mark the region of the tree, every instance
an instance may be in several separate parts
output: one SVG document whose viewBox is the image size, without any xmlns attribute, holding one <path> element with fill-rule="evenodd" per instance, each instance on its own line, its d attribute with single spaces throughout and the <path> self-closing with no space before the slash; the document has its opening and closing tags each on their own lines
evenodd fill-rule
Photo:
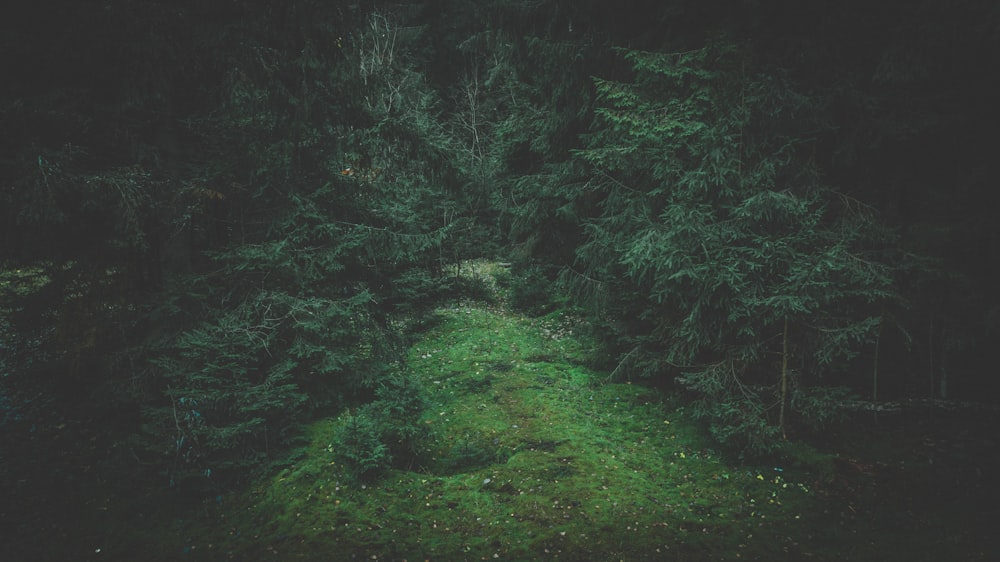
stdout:
<svg viewBox="0 0 1000 562">
<path fill-rule="evenodd" d="M 210 163 L 189 187 L 201 213 L 186 217 L 198 262 L 188 276 L 178 276 L 156 313 L 161 328 L 157 343 L 149 349 L 151 398 L 144 405 L 147 432 L 144 448 L 162 464 L 171 465 L 176 483 L 184 476 L 195 482 L 226 482 L 244 477 L 252 468 L 283 460 L 299 423 L 312 415 L 334 414 L 346 405 L 368 402 L 383 388 L 406 388 L 401 335 L 394 320 L 432 303 L 448 286 L 440 274 L 454 242 L 453 231 L 472 220 L 453 204 L 458 173 L 449 159 L 451 141 L 436 116 L 436 98 L 416 70 L 412 48 L 421 30 L 403 25 L 404 14 L 358 14 L 359 29 L 350 35 L 328 25 L 331 8 L 295 5 L 296 33 L 290 45 L 272 48 L 263 17 L 247 19 L 257 35 L 233 28 L 228 50 L 238 62 L 226 75 L 217 110 L 197 121 L 194 127 L 212 140 Z M 391 416 L 394 408 L 371 407 L 367 411 Z M 409 400 L 408 416 L 419 401 Z M 391 425 L 395 418 L 372 422 Z"/>
<path fill-rule="evenodd" d="M 597 80 L 599 107 L 587 147 L 576 154 L 586 172 L 572 185 L 582 199 L 598 200 L 593 218 L 583 221 L 588 236 L 563 278 L 604 321 L 621 358 L 615 373 L 673 377 L 696 396 L 694 407 L 719 439 L 747 452 L 769 451 L 788 428 L 790 414 L 819 423 L 833 415 L 842 392 L 830 388 L 824 375 L 844 368 L 862 345 L 871 341 L 879 325 L 881 307 L 896 300 L 887 248 L 893 236 L 877 224 L 873 210 L 829 187 L 812 157 L 815 138 L 824 127 L 816 99 L 798 89 L 782 70 L 754 64 L 751 47 L 720 40 L 698 49 L 681 53 L 621 52 L 636 74 L 631 82 Z"/>
</svg>

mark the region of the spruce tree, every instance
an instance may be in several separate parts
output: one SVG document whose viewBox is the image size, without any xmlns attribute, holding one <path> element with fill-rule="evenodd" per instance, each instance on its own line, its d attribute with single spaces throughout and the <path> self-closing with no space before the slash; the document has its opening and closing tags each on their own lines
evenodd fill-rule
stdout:
<svg viewBox="0 0 1000 562">
<path fill-rule="evenodd" d="M 635 72 L 633 81 L 596 80 L 599 102 L 593 132 L 576 156 L 587 172 L 571 185 L 586 199 L 598 201 L 594 218 L 583 221 L 588 236 L 564 278 L 605 322 L 620 357 L 615 373 L 673 377 L 695 395 L 694 410 L 708 421 L 713 434 L 741 451 L 759 452 L 771 449 L 791 426 L 791 417 L 819 423 L 834 415 L 841 392 L 827 374 L 843 367 L 876 334 L 881 306 L 895 298 L 892 275 L 884 250 L 892 235 L 878 225 L 871 209 L 831 188 L 811 157 L 816 133 L 823 127 L 815 101 L 779 69 L 755 65 L 748 46 L 721 41 L 683 53 L 620 52 Z"/>
<path fill-rule="evenodd" d="M 250 469 L 281 461 L 296 434 L 297 424 L 311 415 L 333 415 L 346 405 L 379 397 L 381 408 L 365 410 L 390 416 L 401 408 L 409 412 L 420 402 L 400 390 L 396 405 L 377 389 L 408 389 L 397 320 L 444 293 L 440 273 L 453 230 L 463 220 L 446 201 L 457 182 L 448 159 L 449 139 L 437 119 L 434 96 L 417 71 L 413 49 L 421 29 L 405 25 L 405 14 L 359 14 L 355 33 L 328 26 L 331 8 L 296 6 L 291 44 L 275 49 L 234 28 L 231 49 L 240 62 L 226 78 L 218 111 L 194 125 L 217 140 L 211 147 L 211 164 L 190 190 L 196 211 L 185 226 L 198 249 L 192 275 L 177 277 L 169 296 L 156 311 L 164 328 L 153 351 L 153 399 L 146 402 L 146 449 L 179 476 L 203 483 L 244 477 Z M 318 10 L 310 18 L 296 10 Z M 264 25 L 264 19 L 249 19 L 250 25 Z M 253 30 L 269 38 L 267 27 Z"/>
</svg>

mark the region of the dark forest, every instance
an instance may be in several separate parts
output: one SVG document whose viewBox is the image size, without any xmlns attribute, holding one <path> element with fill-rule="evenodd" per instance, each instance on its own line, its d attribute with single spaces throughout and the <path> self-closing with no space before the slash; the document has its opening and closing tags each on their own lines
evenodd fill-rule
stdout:
<svg viewBox="0 0 1000 562">
<path fill-rule="evenodd" d="M 0 20 L 0 554 L 4 560 L 542 560 L 991 560 L 1000 555 L 1000 543 L 989 526 L 998 504 L 1000 384 L 992 352 L 1000 347 L 1000 198 L 996 132 L 1000 118 L 1000 5 L 985 0 L 884 2 L 502 0 L 367 2 L 308 0 L 43 0 L 21 4 Z"/>
</svg>

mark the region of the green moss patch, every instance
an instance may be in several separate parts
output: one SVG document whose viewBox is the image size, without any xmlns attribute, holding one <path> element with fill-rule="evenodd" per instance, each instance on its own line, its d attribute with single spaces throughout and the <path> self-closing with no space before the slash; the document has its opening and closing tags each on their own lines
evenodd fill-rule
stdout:
<svg viewBox="0 0 1000 562">
<path fill-rule="evenodd" d="M 181 551 L 189 559 L 234 560 L 769 560 L 914 559 L 902 545 L 912 533 L 930 526 L 902 515 L 912 526 L 873 526 L 877 469 L 837 461 L 838 456 L 803 447 L 771 466 L 738 466 L 724 460 L 692 422 L 660 393 L 640 385 L 607 383 L 607 375 L 582 366 L 590 349 L 583 339 L 552 327 L 569 322 L 565 316 L 531 319 L 468 304 L 442 308 L 409 352 L 409 368 L 425 390 L 428 407 L 419 421 L 426 430 L 412 458 L 370 482 L 353 478 L 339 461 L 333 438 L 347 417 L 316 422 L 307 431 L 311 443 L 304 460 L 256 486 L 250 493 L 207 502 L 204 511 L 172 527 L 168 560 Z M 936 548 L 932 539 L 919 538 L 921 551 L 944 555 L 956 551 L 956 544 Z M 978 545 L 971 536 L 958 537 L 958 551 L 968 554 Z"/>
</svg>

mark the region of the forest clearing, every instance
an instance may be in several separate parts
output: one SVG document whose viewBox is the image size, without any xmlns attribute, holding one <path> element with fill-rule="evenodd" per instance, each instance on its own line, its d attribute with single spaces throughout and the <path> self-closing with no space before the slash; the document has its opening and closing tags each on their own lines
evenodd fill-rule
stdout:
<svg viewBox="0 0 1000 562">
<path fill-rule="evenodd" d="M 24 509 L 48 532 L 23 538 L 40 544 L 6 544 L 16 560 L 19 549 L 53 560 L 471 560 L 901 560 L 994 560 L 1000 545 L 992 530 L 999 488 L 994 478 L 1000 458 L 985 424 L 971 430 L 954 412 L 936 420 L 907 420 L 891 413 L 876 423 L 869 413 L 832 429 L 824 447 L 796 446 L 760 465 L 727 457 L 675 399 L 645 385 L 609 380 L 608 372 L 592 369 L 594 346 L 580 317 L 561 310 L 534 319 L 509 311 L 495 285 L 491 302 L 464 300 L 441 307 L 420 321 L 407 363 L 426 403 L 418 416 L 372 420 L 357 412 L 310 423 L 295 461 L 275 474 L 263 476 L 242 492 L 227 492 L 192 503 L 136 502 L 101 488 L 70 494 L 92 511 L 60 512 L 57 497 Z M 416 427 L 395 458 L 368 448 L 369 458 L 339 451 L 344 428 L 360 418 L 367 422 Z M 479 262 L 480 270 L 497 269 L 495 265 Z M 36 511 L 47 504 L 52 513 Z"/>
<path fill-rule="evenodd" d="M 1000 117 L 1000 8 L 995 1 L 547 0 L 107 0 L 103 2 L 36 0 L 0 19 L 0 560 L 90 560 L 996 560 L 1000 407 L 1000 228 L 996 130 Z"/>
</svg>

